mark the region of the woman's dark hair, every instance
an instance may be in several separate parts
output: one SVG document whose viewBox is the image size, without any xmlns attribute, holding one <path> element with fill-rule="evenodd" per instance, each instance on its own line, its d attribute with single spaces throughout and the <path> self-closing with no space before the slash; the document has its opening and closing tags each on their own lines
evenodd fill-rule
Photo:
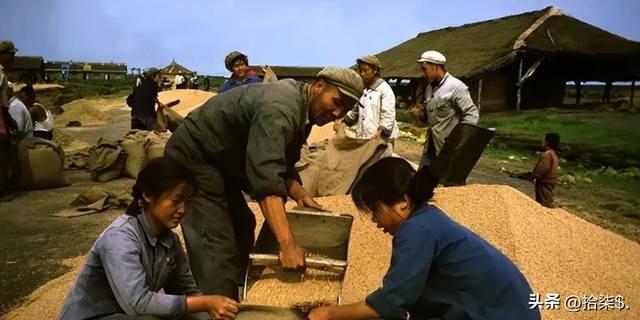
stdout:
<svg viewBox="0 0 640 320">
<path fill-rule="evenodd" d="M 416 172 L 406 160 L 399 158 L 386 158 L 378 161 L 366 170 L 362 177 L 355 185 L 352 192 L 352 198 L 357 208 L 362 211 L 367 212 L 373 212 L 376 207 L 376 202 L 379 201 L 389 206 L 394 205 L 404 199 L 404 195 L 407 195 L 416 208 L 430 200 L 433 196 L 433 192 L 439 181 L 438 177 L 432 174 L 428 167 L 423 167 L 420 171 Z"/>
<path fill-rule="evenodd" d="M 560 138 L 559 134 L 555 133 L 547 133 L 545 136 L 545 140 L 548 144 L 551 149 L 556 150 L 557 150 L 558 147 L 560 142 Z"/>
<path fill-rule="evenodd" d="M 133 187 L 133 200 L 124 213 L 134 216 L 141 212 L 139 202 L 144 202 L 143 193 L 155 200 L 159 199 L 164 194 L 172 190 L 182 183 L 184 183 L 192 189 L 193 194 L 198 193 L 198 183 L 190 169 L 186 166 L 176 161 L 171 160 L 164 157 L 151 159 L 145 168 L 139 174 L 136 183 Z"/>
</svg>

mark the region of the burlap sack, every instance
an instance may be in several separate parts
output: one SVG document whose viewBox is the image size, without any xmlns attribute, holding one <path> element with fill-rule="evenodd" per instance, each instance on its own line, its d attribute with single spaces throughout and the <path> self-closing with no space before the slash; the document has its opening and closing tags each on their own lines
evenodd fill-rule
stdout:
<svg viewBox="0 0 640 320">
<path fill-rule="evenodd" d="M 310 164 L 303 170 L 299 171 L 303 185 L 311 196 L 327 196 L 348 194 L 353 185 L 366 169 L 382 157 L 388 146 L 382 140 L 360 140 L 348 136 L 345 127 L 341 126 L 332 139 L 327 142 L 316 143 L 302 149 L 301 160 Z"/>
<path fill-rule="evenodd" d="M 133 131 L 125 135 L 120 145 L 126 153 L 127 157 L 125 167 L 125 171 L 128 176 L 135 179 L 139 173 L 146 165 L 148 161 L 145 148 L 145 139 L 149 132 L 147 131 Z"/>
<path fill-rule="evenodd" d="M 22 190 L 47 189 L 62 187 L 71 185 L 64 173 L 64 161 L 65 157 L 64 152 L 61 147 L 53 142 L 39 138 L 25 138 L 20 144 L 18 148 L 18 158 L 20 165 L 20 178 L 18 184 L 18 188 Z"/>
<path fill-rule="evenodd" d="M 267 66 L 265 71 L 264 74 L 263 82 L 267 83 L 270 82 L 277 82 L 278 80 L 277 76 L 275 74 L 272 70 L 271 67 Z"/>
<path fill-rule="evenodd" d="M 112 142 L 101 138 L 96 145 L 91 148 L 89 152 L 89 167 L 93 181 L 106 182 L 119 178 L 123 176 L 126 158 L 126 156 L 118 143 Z"/>
<path fill-rule="evenodd" d="M 163 130 L 168 130 L 171 132 L 175 132 L 176 129 L 183 123 L 184 119 L 180 114 L 170 108 L 159 108 L 156 112 L 156 116 L 159 127 Z"/>
<path fill-rule="evenodd" d="M 146 138 L 146 153 L 149 160 L 160 157 L 164 156 L 164 149 L 167 142 L 172 135 L 169 133 L 151 132 Z"/>
</svg>

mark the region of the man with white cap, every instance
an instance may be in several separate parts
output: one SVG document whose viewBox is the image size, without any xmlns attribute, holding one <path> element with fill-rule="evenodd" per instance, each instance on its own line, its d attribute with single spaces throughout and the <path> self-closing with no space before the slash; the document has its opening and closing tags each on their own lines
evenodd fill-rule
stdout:
<svg viewBox="0 0 640 320">
<path fill-rule="evenodd" d="M 250 194 L 258 203 L 267 223 L 273 232 L 279 244 L 279 259 L 283 268 L 300 271 L 305 269 L 304 251 L 296 242 L 290 230 L 284 207 L 287 197 L 297 201 L 298 205 L 323 210 L 305 190 L 295 167 L 300 158 L 301 149 L 314 125 L 321 126 L 344 117 L 362 95 L 364 85 L 360 76 L 353 70 L 336 67 L 328 67 L 319 72 L 313 84 L 286 79 L 269 83 L 253 83 L 240 86 L 212 98 L 199 108 L 189 114 L 169 140 L 165 148 L 165 157 L 181 162 L 193 170 L 201 190 L 190 204 L 187 214 L 181 223 L 191 269 L 199 288 L 205 294 L 216 294 L 238 299 L 238 286 L 242 284 L 254 241 L 255 217 L 244 199 L 242 192 Z"/>
<path fill-rule="evenodd" d="M 477 124 L 479 116 L 478 110 L 471 98 L 468 88 L 463 82 L 449 74 L 445 69 L 446 57 L 437 51 L 426 51 L 417 62 L 426 76 L 428 84 L 425 93 L 425 100 L 422 106 L 411 108 L 410 113 L 415 117 L 428 124 L 429 128 L 422 158 L 419 167 L 431 164 L 442 148 L 446 139 L 455 126 L 460 123 Z"/>
</svg>

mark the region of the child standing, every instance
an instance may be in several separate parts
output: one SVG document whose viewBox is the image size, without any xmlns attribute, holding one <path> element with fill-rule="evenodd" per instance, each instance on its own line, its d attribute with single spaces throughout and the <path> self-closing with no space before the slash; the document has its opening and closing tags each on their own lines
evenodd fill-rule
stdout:
<svg viewBox="0 0 640 320">
<path fill-rule="evenodd" d="M 559 172 L 558 159 L 556 152 L 560 141 L 560 136 L 556 133 L 550 133 L 546 134 L 542 144 L 545 151 L 541 156 L 539 161 L 533 170 L 532 175 L 534 179 L 536 201 L 546 207 L 552 208 L 555 207 L 554 200 L 554 195 L 553 191 L 557 182 Z"/>
</svg>

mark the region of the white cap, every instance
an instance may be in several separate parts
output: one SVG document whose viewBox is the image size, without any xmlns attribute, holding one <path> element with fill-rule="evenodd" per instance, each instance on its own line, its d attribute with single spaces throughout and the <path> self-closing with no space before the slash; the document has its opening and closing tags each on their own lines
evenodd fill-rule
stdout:
<svg viewBox="0 0 640 320">
<path fill-rule="evenodd" d="M 427 51 L 422 54 L 420 59 L 418 61 L 419 63 L 424 62 L 428 62 L 439 65 L 445 65 L 446 61 L 446 60 L 445 56 L 440 53 L 436 51 Z"/>
</svg>

